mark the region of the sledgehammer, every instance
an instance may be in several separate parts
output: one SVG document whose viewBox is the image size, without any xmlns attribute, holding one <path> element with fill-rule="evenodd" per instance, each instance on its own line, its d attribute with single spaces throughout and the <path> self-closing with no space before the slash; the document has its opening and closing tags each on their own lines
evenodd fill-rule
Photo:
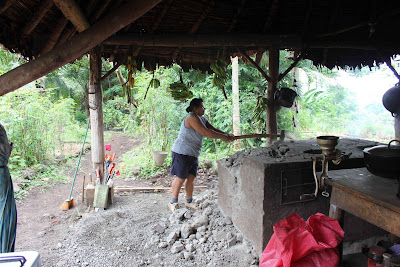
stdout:
<svg viewBox="0 0 400 267">
<path fill-rule="evenodd" d="M 259 138 L 272 137 L 279 137 L 279 139 L 280 140 L 276 141 L 280 143 L 284 141 L 285 135 L 285 131 L 281 129 L 280 134 L 254 134 L 244 135 L 236 136 L 235 135 L 236 139 L 255 138 Z"/>
</svg>

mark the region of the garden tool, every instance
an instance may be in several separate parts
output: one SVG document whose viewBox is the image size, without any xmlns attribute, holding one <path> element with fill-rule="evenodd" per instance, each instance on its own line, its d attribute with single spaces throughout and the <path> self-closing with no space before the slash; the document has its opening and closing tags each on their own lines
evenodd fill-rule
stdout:
<svg viewBox="0 0 400 267">
<path fill-rule="evenodd" d="M 74 206 L 74 202 L 72 196 L 73 189 L 75 181 L 79 166 L 85 143 L 85 142 L 87 135 L 90 122 L 90 120 L 88 120 L 87 128 L 86 131 L 83 142 L 77 165 L 74 176 L 73 181 L 71 187 L 70 193 L 68 199 L 63 202 L 61 209 L 65 211 L 70 209 L 70 208 Z M 82 194 L 84 193 L 83 191 Z"/>
</svg>

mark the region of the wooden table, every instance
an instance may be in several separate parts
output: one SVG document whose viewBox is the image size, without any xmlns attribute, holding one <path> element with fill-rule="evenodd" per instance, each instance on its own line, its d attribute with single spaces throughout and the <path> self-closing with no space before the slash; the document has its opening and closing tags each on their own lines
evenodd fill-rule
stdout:
<svg viewBox="0 0 400 267">
<path fill-rule="evenodd" d="M 343 221 L 344 211 L 352 214 L 395 235 L 400 237 L 400 200 L 396 195 L 399 188 L 399 182 L 395 179 L 383 178 L 372 174 L 365 168 L 357 168 L 355 169 L 346 169 L 329 171 L 329 179 L 325 180 L 328 185 L 332 186 L 329 216 L 338 220 L 343 228 Z M 342 248 L 340 245 L 339 250 L 342 256 Z"/>
</svg>

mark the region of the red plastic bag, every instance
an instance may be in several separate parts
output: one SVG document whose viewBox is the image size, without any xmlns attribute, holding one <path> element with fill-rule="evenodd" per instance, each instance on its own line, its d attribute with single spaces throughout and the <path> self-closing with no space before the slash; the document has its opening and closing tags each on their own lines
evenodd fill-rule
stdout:
<svg viewBox="0 0 400 267">
<path fill-rule="evenodd" d="M 259 267 L 308 267 L 312 266 L 317 267 L 331 267 L 338 266 L 339 262 L 339 255 L 336 247 L 343 239 L 344 233 L 337 220 L 331 218 L 319 213 L 312 216 L 306 222 L 298 214 L 294 213 L 274 225 L 274 233 L 261 256 Z"/>
</svg>

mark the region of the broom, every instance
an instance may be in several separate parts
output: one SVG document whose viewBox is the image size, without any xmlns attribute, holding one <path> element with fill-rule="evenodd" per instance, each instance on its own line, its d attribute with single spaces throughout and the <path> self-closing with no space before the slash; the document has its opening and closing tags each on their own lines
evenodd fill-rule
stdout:
<svg viewBox="0 0 400 267">
<path fill-rule="evenodd" d="M 65 211 L 70 209 L 70 208 L 74 206 L 74 201 L 72 197 L 71 198 L 72 194 L 74 185 L 80 162 L 83 151 L 86 138 L 88 131 L 90 120 L 88 122 L 86 131 L 82 146 L 78 161 L 74 176 L 70 192 L 68 199 L 64 201 L 64 202 L 61 207 L 61 209 Z M 82 194 L 84 193 L 83 191 Z"/>
</svg>

